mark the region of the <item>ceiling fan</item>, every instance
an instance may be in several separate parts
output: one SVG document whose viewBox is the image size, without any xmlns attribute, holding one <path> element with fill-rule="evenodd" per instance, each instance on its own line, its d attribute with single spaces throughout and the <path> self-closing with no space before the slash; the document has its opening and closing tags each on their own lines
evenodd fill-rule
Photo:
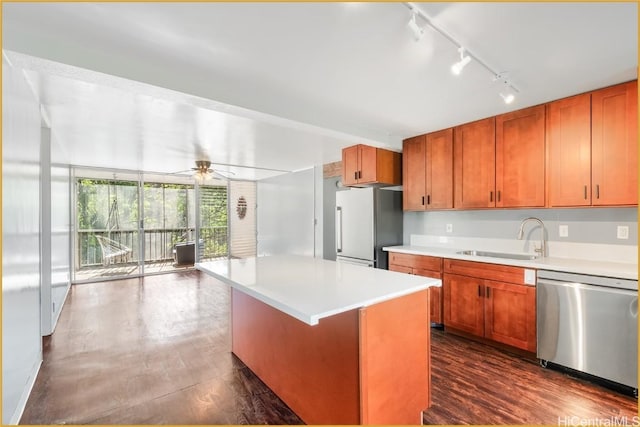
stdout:
<svg viewBox="0 0 640 427">
<path fill-rule="evenodd" d="M 176 175 L 183 174 L 187 172 L 191 172 L 196 180 L 201 184 L 216 175 L 224 179 L 230 179 L 230 175 L 235 175 L 235 173 L 231 171 L 226 171 L 222 172 L 211 168 L 211 162 L 208 160 L 196 160 L 195 163 L 196 167 L 190 168 L 192 169 L 171 173 Z"/>
<path fill-rule="evenodd" d="M 221 172 L 211 168 L 211 162 L 208 160 L 195 160 L 196 167 L 190 170 L 194 171 L 194 175 L 195 179 L 202 183 L 207 179 L 214 175 L 216 175 L 225 179 L 229 179 L 231 177 L 228 175 L 235 175 L 235 173 L 230 171 Z"/>
</svg>

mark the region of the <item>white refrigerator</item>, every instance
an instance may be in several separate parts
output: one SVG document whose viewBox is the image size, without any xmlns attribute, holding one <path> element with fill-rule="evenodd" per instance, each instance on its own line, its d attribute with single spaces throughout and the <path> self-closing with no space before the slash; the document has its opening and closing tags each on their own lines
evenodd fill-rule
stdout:
<svg viewBox="0 0 640 427">
<path fill-rule="evenodd" d="M 386 246 L 401 245 L 403 240 L 402 192 L 370 187 L 368 188 L 353 188 L 336 193 L 335 225 L 336 229 L 336 261 L 349 263 L 384 269 L 388 268 L 388 254 L 381 249 Z"/>
</svg>

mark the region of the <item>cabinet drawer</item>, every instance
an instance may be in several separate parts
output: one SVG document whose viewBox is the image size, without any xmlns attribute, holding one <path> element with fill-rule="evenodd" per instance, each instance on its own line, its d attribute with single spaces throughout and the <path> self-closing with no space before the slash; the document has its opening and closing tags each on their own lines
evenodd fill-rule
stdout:
<svg viewBox="0 0 640 427">
<path fill-rule="evenodd" d="M 457 260 L 453 259 L 444 259 L 444 272 L 477 278 L 525 285 L 524 278 L 525 268 L 504 265 L 479 262 Z"/>
<path fill-rule="evenodd" d="M 442 279 L 442 275 L 441 271 L 437 271 L 424 269 L 420 268 L 416 268 L 412 270 L 414 275 L 438 279 Z"/>
<path fill-rule="evenodd" d="M 389 263 L 419 269 L 435 271 L 441 271 L 442 267 L 442 258 L 438 257 L 425 256 L 400 253 L 390 252 L 389 259 Z"/>
<path fill-rule="evenodd" d="M 405 266 L 392 263 L 389 263 L 388 270 L 391 271 L 399 272 L 409 274 L 413 274 L 413 269 L 410 267 Z"/>
</svg>

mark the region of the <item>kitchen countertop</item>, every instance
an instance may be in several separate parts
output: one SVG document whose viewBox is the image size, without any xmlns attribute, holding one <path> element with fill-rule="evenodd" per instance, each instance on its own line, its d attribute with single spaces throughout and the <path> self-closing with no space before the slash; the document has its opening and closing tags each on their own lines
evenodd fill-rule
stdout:
<svg viewBox="0 0 640 427">
<path fill-rule="evenodd" d="M 223 260 L 197 263 L 196 268 L 265 303 L 309 325 L 317 325 L 320 319 L 351 310 L 389 300 L 425 289 L 432 286 L 441 286 L 441 280 L 354 265 L 310 257 L 284 255 L 252 258 Z"/>
<path fill-rule="evenodd" d="M 548 270 L 602 276 L 634 280 L 638 280 L 638 264 L 609 262 L 603 262 L 566 258 L 550 257 L 534 260 L 519 260 L 504 258 L 489 257 L 459 254 L 455 252 L 470 249 L 468 248 L 427 247 L 421 246 L 392 246 L 382 248 L 386 251 L 418 255 L 422 255 L 496 264 L 508 265 L 535 269 Z"/>
</svg>

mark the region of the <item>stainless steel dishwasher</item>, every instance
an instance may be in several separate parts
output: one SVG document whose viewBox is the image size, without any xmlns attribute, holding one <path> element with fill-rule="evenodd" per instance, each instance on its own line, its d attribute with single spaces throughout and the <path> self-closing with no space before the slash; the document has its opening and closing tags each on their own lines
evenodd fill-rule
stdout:
<svg viewBox="0 0 640 427">
<path fill-rule="evenodd" d="M 537 284 L 537 355 L 544 367 L 549 362 L 609 380 L 632 388 L 637 397 L 638 337 L 638 287 L 637 280 L 630 280 L 539 270 Z"/>
</svg>

